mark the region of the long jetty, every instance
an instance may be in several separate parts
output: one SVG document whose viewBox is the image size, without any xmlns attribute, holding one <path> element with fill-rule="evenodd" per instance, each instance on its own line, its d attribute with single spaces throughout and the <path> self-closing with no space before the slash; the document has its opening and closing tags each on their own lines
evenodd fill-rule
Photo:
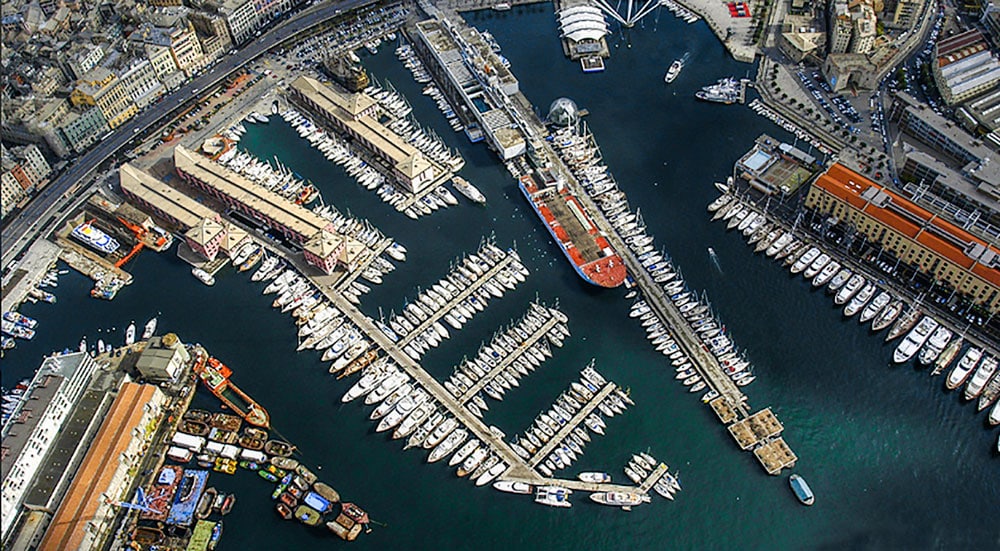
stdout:
<svg viewBox="0 0 1000 551">
<path fill-rule="evenodd" d="M 507 254 L 487 271 L 468 286 L 460 290 L 458 294 L 453 297 L 448 301 L 446 306 L 437 310 L 425 320 L 399 340 L 398 347 L 404 347 L 441 319 L 459 303 L 467 298 L 473 293 L 483 286 L 483 284 L 509 265 L 513 260 L 513 255 Z"/>
<path fill-rule="evenodd" d="M 608 395 L 618 387 L 614 382 L 608 382 L 606 385 L 565 424 L 533 455 L 529 461 L 529 465 L 535 467 L 549 455 L 555 448 L 559 444 L 601 403 Z"/>
<path fill-rule="evenodd" d="M 532 346 L 559 322 L 554 316 L 551 316 L 522 344 L 520 349 L 508 355 L 499 361 L 496 366 L 482 377 L 475 381 L 473 385 L 458 399 L 462 403 L 466 403 L 476 395 L 487 384 L 519 358 L 523 356 L 527 351 Z"/>
</svg>

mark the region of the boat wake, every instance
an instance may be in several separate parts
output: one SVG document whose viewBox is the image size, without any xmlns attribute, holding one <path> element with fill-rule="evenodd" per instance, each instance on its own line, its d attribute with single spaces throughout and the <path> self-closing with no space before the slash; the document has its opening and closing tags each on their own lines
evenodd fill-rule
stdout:
<svg viewBox="0 0 1000 551">
<path fill-rule="evenodd" d="M 716 270 L 721 274 L 724 273 L 722 268 L 717 254 L 712 247 L 708 247 L 708 253 L 711 261 Z"/>
</svg>

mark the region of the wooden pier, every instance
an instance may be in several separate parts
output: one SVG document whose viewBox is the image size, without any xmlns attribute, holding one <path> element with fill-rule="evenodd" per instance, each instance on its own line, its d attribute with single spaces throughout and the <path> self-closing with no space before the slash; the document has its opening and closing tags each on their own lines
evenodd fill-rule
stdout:
<svg viewBox="0 0 1000 551">
<path fill-rule="evenodd" d="M 591 413 L 608 395 L 618 387 L 614 382 L 608 382 L 605 386 L 596 393 L 594 397 L 577 412 L 573 415 L 572 419 L 560 428 L 531 458 L 527 463 L 533 468 L 543 461 L 555 448 L 559 444 Z"/>
<path fill-rule="evenodd" d="M 436 322 L 443 318 L 445 314 L 449 312 L 460 302 L 466 299 L 473 293 L 482 287 L 484 283 L 492 278 L 499 272 L 508 266 L 513 260 L 513 255 L 507 253 L 503 258 L 482 275 L 465 288 L 461 289 L 459 293 L 446 302 L 447 305 L 437 310 L 425 320 L 399 340 L 398 345 L 401 348 L 412 342 L 416 337 L 422 334 Z"/>
<path fill-rule="evenodd" d="M 650 475 L 640 484 L 639 489 L 641 493 L 647 493 L 668 471 L 669 467 L 664 463 L 660 462 Z"/>
<path fill-rule="evenodd" d="M 521 346 L 519 349 L 509 354 L 498 362 L 497 365 L 482 377 L 475 381 L 468 391 L 458 398 L 458 401 L 464 404 L 473 398 L 487 384 L 519 358 L 523 356 L 525 352 L 539 340 L 545 336 L 553 327 L 560 322 L 554 316 L 550 316 Z"/>
</svg>

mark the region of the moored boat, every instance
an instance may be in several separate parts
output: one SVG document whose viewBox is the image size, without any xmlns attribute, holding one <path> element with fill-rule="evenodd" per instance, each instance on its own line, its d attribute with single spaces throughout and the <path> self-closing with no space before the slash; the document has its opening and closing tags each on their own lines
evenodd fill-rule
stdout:
<svg viewBox="0 0 1000 551">
<path fill-rule="evenodd" d="M 811 489 L 806 482 L 804 478 L 796 474 L 792 474 L 789 480 L 790 485 L 798 500 L 805 505 L 812 505 L 814 502 L 814 495 Z"/>
</svg>

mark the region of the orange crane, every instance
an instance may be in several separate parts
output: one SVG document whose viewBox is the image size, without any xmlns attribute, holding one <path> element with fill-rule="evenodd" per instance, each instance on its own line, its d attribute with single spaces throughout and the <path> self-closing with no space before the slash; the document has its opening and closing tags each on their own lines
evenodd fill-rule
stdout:
<svg viewBox="0 0 1000 551">
<path fill-rule="evenodd" d="M 129 253 L 115 263 L 116 268 L 120 268 L 134 257 L 144 246 L 143 238 L 146 236 L 147 230 L 141 226 L 130 222 L 122 217 L 118 217 L 119 221 L 133 232 L 136 238 L 136 245 L 131 249 Z"/>
</svg>

